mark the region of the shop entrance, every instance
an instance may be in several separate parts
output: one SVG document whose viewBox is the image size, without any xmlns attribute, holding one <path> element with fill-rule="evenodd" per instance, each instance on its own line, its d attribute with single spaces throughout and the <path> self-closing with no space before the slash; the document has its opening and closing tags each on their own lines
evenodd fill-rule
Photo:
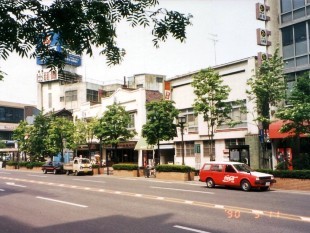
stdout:
<svg viewBox="0 0 310 233">
<path fill-rule="evenodd" d="M 229 161 L 240 162 L 244 163 L 250 166 L 250 160 L 249 145 L 232 145 L 234 146 L 229 146 Z"/>
</svg>

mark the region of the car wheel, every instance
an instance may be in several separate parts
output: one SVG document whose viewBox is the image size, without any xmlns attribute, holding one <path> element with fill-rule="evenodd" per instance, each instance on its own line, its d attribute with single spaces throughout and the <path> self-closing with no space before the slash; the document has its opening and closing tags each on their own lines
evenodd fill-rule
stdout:
<svg viewBox="0 0 310 233">
<path fill-rule="evenodd" d="M 244 180 L 241 182 L 241 187 L 243 191 L 249 191 L 251 188 L 251 184 L 248 182 L 250 181 Z"/>
<path fill-rule="evenodd" d="M 78 176 L 78 172 L 77 169 L 74 173 L 75 176 Z"/>
<path fill-rule="evenodd" d="M 262 191 L 265 191 L 270 190 L 270 186 L 266 186 L 264 187 L 260 187 L 261 192 Z"/>
<path fill-rule="evenodd" d="M 68 169 L 66 172 L 66 175 L 69 175 L 70 173 L 70 171 Z"/>
<path fill-rule="evenodd" d="M 45 168 L 43 171 L 44 174 L 47 174 L 47 170 Z"/>
<path fill-rule="evenodd" d="M 55 175 L 58 173 L 56 169 L 54 169 L 53 172 Z"/>
<path fill-rule="evenodd" d="M 208 178 L 206 181 L 207 187 L 209 188 L 213 188 L 215 185 L 214 181 L 212 180 L 214 179 Z"/>
</svg>

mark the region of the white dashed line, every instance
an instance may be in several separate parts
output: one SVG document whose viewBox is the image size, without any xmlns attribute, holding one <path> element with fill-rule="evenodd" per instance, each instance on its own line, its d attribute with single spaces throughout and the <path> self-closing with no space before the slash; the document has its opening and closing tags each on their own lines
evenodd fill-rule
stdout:
<svg viewBox="0 0 310 233">
<path fill-rule="evenodd" d="M 74 203 L 63 201 L 54 199 L 48 198 L 37 196 L 36 198 L 49 201 L 60 203 L 74 206 L 85 208 L 89 207 L 85 205 L 82 205 Z"/>
<path fill-rule="evenodd" d="M 200 230 L 192 228 L 182 226 L 178 225 L 174 225 L 173 227 L 189 231 L 193 232 L 202 233 L 211 233 L 209 232 Z"/>
</svg>

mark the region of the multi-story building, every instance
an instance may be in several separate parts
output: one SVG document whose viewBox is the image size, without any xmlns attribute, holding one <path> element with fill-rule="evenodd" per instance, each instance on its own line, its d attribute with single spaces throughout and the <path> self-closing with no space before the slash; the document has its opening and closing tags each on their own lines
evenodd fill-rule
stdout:
<svg viewBox="0 0 310 233">
<path fill-rule="evenodd" d="M 216 128 L 214 136 L 215 146 L 212 150 L 215 154 L 215 160 L 223 161 L 227 160 L 241 161 L 246 162 L 252 166 L 257 168 L 264 163 L 268 164 L 272 162 L 267 158 L 260 158 L 260 146 L 258 125 L 254 122 L 256 115 L 254 103 L 249 101 L 246 93 L 247 87 L 247 80 L 255 74 L 256 66 L 256 57 L 252 57 L 225 64 L 212 67 L 222 78 L 224 84 L 229 86 L 231 90 L 227 101 L 232 103 L 232 107 L 231 118 L 236 121 L 240 121 L 240 123 L 233 127 L 225 124 Z M 205 162 L 210 161 L 210 147 L 206 122 L 205 123 L 201 115 L 196 116 L 192 107 L 196 97 L 191 83 L 194 75 L 200 71 L 196 71 L 186 74 L 177 76 L 170 79 L 171 85 L 172 99 L 176 104 L 176 108 L 180 110 L 181 114 L 186 117 L 186 122 L 184 133 L 185 164 L 198 168 Z M 179 137 L 175 139 L 175 163 L 181 164 L 182 148 L 180 133 Z M 233 103 L 242 101 L 248 111 L 247 115 L 241 111 L 241 106 Z"/>
<path fill-rule="evenodd" d="M 4 156 L 8 156 L 10 157 L 14 156 L 17 151 L 17 142 L 13 140 L 13 131 L 16 129 L 20 122 L 26 120 L 30 124 L 33 122 L 34 116 L 38 114 L 38 109 L 34 106 L 30 106 L 25 104 L 0 101 L 0 141 L 4 142 L 6 147 L 0 149 L 0 159 Z"/>
<path fill-rule="evenodd" d="M 92 105 L 88 102 L 80 106 L 80 108 L 73 111 L 73 115 L 74 119 L 87 120 L 95 117 L 100 118 L 109 105 L 116 103 L 124 107 L 126 111 L 130 114 L 131 121 L 129 129 L 133 129 L 138 133 L 135 137 L 126 142 L 119 143 L 117 147 L 117 155 L 113 155 L 113 150 L 112 145 L 104 145 L 102 152 L 103 158 L 108 157 L 109 161 L 118 162 L 139 162 L 140 166 L 142 166 L 142 162 L 148 159 L 152 159 L 153 154 L 152 151 L 140 147 L 145 145 L 140 143 L 138 148 L 137 144 L 141 137 L 142 126 L 146 123 L 146 103 L 155 100 L 163 99 L 163 95 L 158 91 L 147 90 L 144 88 L 135 89 L 119 88 L 110 96 L 101 99 L 101 103 L 96 105 Z M 173 160 L 174 148 L 172 142 L 168 151 L 164 149 L 161 155 L 161 161 L 165 163 L 169 160 Z M 93 156 L 99 153 L 99 140 L 95 140 L 91 143 L 94 145 L 92 152 Z M 169 154 L 173 156 L 169 158 Z"/>
</svg>

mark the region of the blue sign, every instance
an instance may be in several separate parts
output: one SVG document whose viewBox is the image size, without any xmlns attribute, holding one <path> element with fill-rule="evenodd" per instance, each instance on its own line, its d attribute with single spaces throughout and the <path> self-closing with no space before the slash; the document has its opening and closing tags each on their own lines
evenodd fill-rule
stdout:
<svg viewBox="0 0 310 233">
<path fill-rule="evenodd" d="M 59 38 L 59 35 L 55 33 L 51 33 L 53 34 L 48 35 L 43 42 L 44 45 L 48 45 L 49 46 L 53 49 L 59 52 L 63 51 L 62 50 L 62 48 L 58 38 Z M 71 65 L 74 66 L 81 66 L 82 64 L 81 60 L 81 56 L 72 54 L 69 54 L 65 59 L 65 64 Z M 39 57 L 37 57 L 37 64 L 40 65 L 44 65 L 47 63 Z"/>
</svg>

